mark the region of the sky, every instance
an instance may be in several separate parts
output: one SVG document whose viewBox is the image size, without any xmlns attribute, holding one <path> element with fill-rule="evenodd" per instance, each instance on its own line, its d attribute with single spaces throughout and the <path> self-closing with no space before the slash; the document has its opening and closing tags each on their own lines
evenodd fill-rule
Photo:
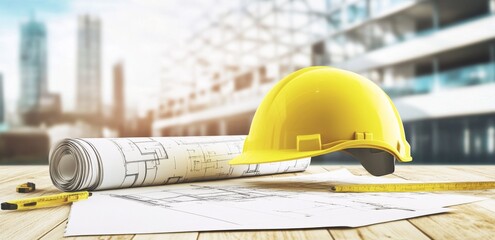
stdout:
<svg viewBox="0 0 495 240">
<path fill-rule="evenodd" d="M 103 97 L 104 105 L 111 106 L 112 102 L 113 66 L 120 61 L 124 64 L 126 103 L 127 107 L 142 115 L 144 109 L 153 108 L 157 103 L 160 92 L 161 71 L 164 67 L 164 58 L 194 30 L 203 15 L 216 6 L 214 1 L 188 0 L 76 0 L 70 1 L 48 0 L 0 0 L 0 72 L 3 76 L 7 111 L 11 115 L 15 110 L 19 95 L 20 80 L 19 73 L 19 48 L 20 26 L 32 17 L 46 24 L 48 47 L 48 69 L 49 91 L 62 94 L 63 111 L 73 111 L 75 106 L 76 81 L 77 23 L 78 16 L 86 14 L 99 17 L 102 24 L 102 65 Z"/>
</svg>

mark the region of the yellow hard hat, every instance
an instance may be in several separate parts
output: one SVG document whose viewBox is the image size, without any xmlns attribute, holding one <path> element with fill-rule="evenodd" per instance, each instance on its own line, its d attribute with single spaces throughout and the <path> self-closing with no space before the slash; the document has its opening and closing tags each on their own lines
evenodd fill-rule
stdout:
<svg viewBox="0 0 495 240">
<path fill-rule="evenodd" d="M 401 119 L 393 103 L 384 91 L 371 81 L 355 73 L 331 67 L 309 67 L 297 71 L 289 75 L 275 85 L 265 97 L 256 112 L 252 121 L 249 134 L 245 141 L 243 151 L 240 155 L 230 161 L 230 164 L 254 164 L 289 160 L 320 155 L 343 150 L 358 159 L 367 170 L 374 175 L 382 175 L 394 172 L 394 159 L 404 162 L 411 161 L 410 147 L 406 139 Z"/>
</svg>

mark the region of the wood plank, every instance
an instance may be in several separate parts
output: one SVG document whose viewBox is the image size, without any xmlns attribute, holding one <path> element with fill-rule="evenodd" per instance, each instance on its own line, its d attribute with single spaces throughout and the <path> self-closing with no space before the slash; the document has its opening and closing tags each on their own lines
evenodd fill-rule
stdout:
<svg viewBox="0 0 495 240">
<path fill-rule="evenodd" d="M 48 165 L 0 165 L 0 174 L 2 174 L 14 171 L 26 171 L 40 170 L 43 168 L 44 168 L 48 169 Z"/>
<path fill-rule="evenodd" d="M 222 240 L 239 239 L 262 240 L 285 239 L 296 239 L 300 240 L 309 239 L 307 240 L 320 239 L 324 240 L 327 239 L 333 239 L 328 231 L 321 229 L 309 229 L 307 230 L 287 230 L 251 231 L 240 231 L 218 232 L 200 232 L 198 240 Z"/>
<path fill-rule="evenodd" d="M 51 229 L 46 232 L 37 239 L 40 239 L 46 240 L 53 239 L 62 239 L 64 233 L 67 220 L 66 218 L 64 221 L 55 226 Z"/>
<path fill-rule="evenodd" d="M 199 234 L 198 232 L 187 232 L 185 233 L 177 233 L 157 234 L 141 234 L 137 235 L 132 239 L 135 240 L 195 240 L 198 238 Z"/>
<path fill-rule="evenodd" d="M 451 166 L 402 166 L 397 168 L 393 175 L 399 176 L 403 178 L 408 180 L 425 181 L 489 181 L 492 179 L 489 177 L 461 169 L 457 169 Z"/>
<path fill-rule="evenodd" d="M 456 209 L 456 211 L 452 213 L 440 214 L 427 217 L 417 218 L 408 220 L 428 235 L 434 239 L 457 239 L 460 237 L 463 239 L 493 239 L 495 231 L 495 219 L 494 214 L 471 204 L 461 205 L 463 206 L 450 207 Z"/>
<path fill-rule="evenodd" d="M 415 226 L 406 220 L 399 220 L 399 221 L 377 224 L 372 225 L 363 227 L 353 228 L 330 228 L 328 229 L 332 236 L 336 239 L 429 239 L 429 237 L 424 234 Z M 356 175 L 372 176 L 361 166 L 354 166 L 350 167 L 346 167 L 349 171 Z M 336 168 L 330 167 L 331 168 L 326 167 L 324 168 L 331 171 L 332 170 L 339 169 L 340 167 Z M 388 175 L 387 174 L 386 178 L 397 178 L 396 176 Z"/>
<path fill-rule="evenodd" d="M 31 239 L 40 237 L 66 219 L 70 208 L 67 204 L 66 206 L 26 211 L 0 211 L 0 221 L 2 225 L 2 231 L 0 231 L 0 239 Z M 32 193 L 23 194 L 15 192 L 15 187 L 18 180 L 17 178 L 3 181 L 0 185 L 1 202 L 16 199 L 39 196 L 59 192 L 52 184 L 47 171 L 42 167 L 30 168 L 28 170 L 33 172 L 30 179 L 32 181 L 37 185 L 37 190 Z M 13 172 L 18 171 L 14 168 Z"/>
<path fill-rule="evenodd" d="M 103 235 L 101 236 L 91 236 L 73 237 L 68 237 L 66 238 L 62 237 L 59 239 L 68 239 L 72 240 L 76 239 L 91 240 L 128 240 L 133 239 L 133 236 L 135 235 Z"/>
<path fill-rule="evenodd" d="M 196 240 L 198 236 L 198 232 L 178 233 L 167 233 L 159 234 L 161 233 L 153 234 L 138 234 L 134 235 L 130 234 L 122 235 L 109 235 L 89 236 L 67 237 L 64 238 L 63 235 L 65 231 L 66 225 L 66 220 L 57 226 L 53 229 L 41 237 L 40 239 L 44 240 L 55 239 L 80 240 L 103 239 L 138 239 L 136 240 L 143 239 L 147 239 L 154 240 L 152 239 L 175 240 Z"/>
<path fill-rule="evenodd" d="M 479 174 L 484 176 L 490 178 L 491 181 L 495 181 L 495 166 L 484 166 L 486 165 L 481 166 L 477 165 L 478 166 L 452 166 L 451 168 L 457 169 L 468 172 L 473 173 Z M 473 205 L 475 205 L 486 209 L 490 211 L 495 213 L 495 190 L 487 190 L 483 191 L 477 191 L 472 195 L 491 198 L 486 200 L 473 203 Z"/>
<path fill-rule="evenodd" d="M 429 236 L 435 239 L 457 239 L 460 235 L 464 239 L 477 239 L 475 238 L 486 239 L 493 238 L 495 230 L 495 214 L 485 208 L 480 208 L 473 203 L 459 206 L 450 207 L 457 210 L 454 212 L 412 219 L 408 220 L 413 224 Z M 461 169 L 450 168 L 446 166 L 418 167 L 403 168 L 393 174 L 406 179 L 429 181 L 468 181 L 487 180 L 487 176 L 480 176 Z"/>
<path fill-rule="evenodd" d="M 0 221 L 2 224 L 2 231 L 0 234 L 0 239 L 33 239 L 43 235 L 64 220 L 69 212 L 69 206 L 41 209 L 29 211 L 11 211 L 0 214 Z"/>
<path fill-rule="evenodd" d="M 379 224 L 358 228 L 334 228 L 327 230 L 323 229 L 301 230 L 257 231 L 206 232 L 200 233 L 158 234 L 101 236 L 79 237 L 74 239 L 128 239 L 132 238 L 145 239 L 233 239 L 270 239 L 274 238 L 321 239 L 347 239 L 380 239 L 387 238 L 418 239 L 428 239 L 428 236 L 437 239 L 457 238 L 461 235 L 464 239 L 477 238 L 491 238 L 495 230 L 494 199 L 490 199 L 471 204 L 453 207 L 456 212 L 387 223 Z M 42 239 L 61 239 L 64 232 L 69 209 L 69 205 L 61 207 L 22 212 L 0 212 L 0 220 L 1 224 L 0 239 L 10 239 L 14 238 L 27 239 L 42 237 Z M 0 195 L 2 200 L 6 200 L 57 193 L 59 191 L 53 187 L 49 178 L 47 166 L 0 166 Z M 491 180 L 495 179 L 495 166 L 414 166 L 398 165 L 396 171 L 397 176 L 407 179 L 426 181 L 462 181 Z M 40 191 L 26 195 L 14 192 L 18 182 L 34 181 Z M 343 167 L 338 165 L 312 166 L 304 173 L 278 175 L 269 177 L 279 177 L 317 173 Z M 345 166 L 355 174 L 368 175 L 366 171 L 359 165 Z M 495 191 L 483 191 L 477 193 L 469 192 L 462 194 L 477 194 L 495 198 Z"/>
<path fill-rule="evenodd" d="M 369 240 L 394 239 L 413 239 L 417 240 L 426 239 L 431 239 L 424 234 L 409 222 L 405 220 L 401 221 L 397 221 L 391 222 L 372 225 L 364 227 L 354 228 L 330 228 L 329 230 L 334 239 L 338 240 L 343 239 L 365 239 Z"/>
<path fill-rule="evenodd" d="M 408 180 L 425 181 L 425 182 L 430 181 L 493 181 L 495 178 L 489 177 L 486 175 L 479 175 L 478 173 L 470 171 L 470 167 L 462 168 L 455 166 L 412 166 L 405 168 L 401 168 L 393 174 L 396 176 L 398 176 Z M 464 194 L 477 196 L 482 197 L 486 197 L 495 199 L 495 189 L 490 190 L 476 191 L 471 191 L 455 192 L 459 194 Z"/>
<path fill-rule="evenodd" d="M 477 165 L 472 165 L 468 166 L 465 165 L 461 166 L 452 166 L 449 168 L 457 169 L 468 172 L 483 176 L 493 179 L 495 179 L 495 166 Z"/>
<path fill-rule="evenodd" d="M 385 176 L 381 176 L 380 178 L 384 177 L 389 178 L 399 178 L 408 180 L 421 181 L 490 181 L 493 179 L 483 176 L 479 176 L 475 174 L 471 173 L 466 173 L 462 170 L 453 170 L 448 166 L 408 166 L 406 167 L 401 167 L 396 170 L 394 174 L 390 174 Z M 495 197 L 495 190 L 484 190 L 482 191 L 471 191 L 457 192 L 455 193 L 473 195 L 487 197 Z M 356 169 L 352 169 L 351 172 L 356 175 L 361 175 L 372 176 L 363 168 L 358 168 Z M 421 179 L 415 176 L 418 172 L 423 175 Z M 406 173 L 407 177 L 403 174 Z"/>
<path fill-rule="evenodd" d="M 7 171 L 7 170 L 0 174 L 0 183 L 6 182 L 7 181 L 11 182 L 14 181 L 16 182 L 13 189 L 15 190 L 15 186 L 29 181 L 35 179 L 35 176 L 42 175 L 46 174 L 44 173 L 49 171 L 39 167 L 33 168 L 25 168 L 17 169 L 12 166 L 11 165 L 11 169 Z"/>
<path fill-rule="evenodd" d="M 489 200 L 480 201 L 472 204 L 482 207 L 490 211 L 495 213 L 495 200 L 493 199 L 487 199 Z"/>
<path fill-rule="evenodd" d="M 70 237 L 63 238 L 63 233 L 64 235 L 66 224 L 66 220 L 58 225 L 50 231 L 40 237 L 39 239 L 44 240 L 58 239 L 71 240 L 102 240 L 109 239 L 128 240 L 133 239 L 134 235 L 112 235 L 92 236 Z"/>
</svg>

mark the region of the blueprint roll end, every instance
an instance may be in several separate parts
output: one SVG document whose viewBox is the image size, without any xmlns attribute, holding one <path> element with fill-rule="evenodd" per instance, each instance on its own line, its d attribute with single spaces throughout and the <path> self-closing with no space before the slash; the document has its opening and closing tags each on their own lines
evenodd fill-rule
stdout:
<svg viewBox="0 0 495 240">
<path fill-rule="evenodd" d="M 99 183 L 100 177 L 93 178 L 89 176 L 100 176 L 98 167 L 92 166 L 94 161 L 90 161 L 89 156 L 96 154 L 95 152 L 88 151 L 88 149 L 93 149 L 84 146 L 86 143 L 77 139 L 64 139 L 56 144 L 50 151 L 49 160 L 49 169 L 52 182 L 55 186 L 61 190 L 66 191 L 93 190 Z"/>
</svg>

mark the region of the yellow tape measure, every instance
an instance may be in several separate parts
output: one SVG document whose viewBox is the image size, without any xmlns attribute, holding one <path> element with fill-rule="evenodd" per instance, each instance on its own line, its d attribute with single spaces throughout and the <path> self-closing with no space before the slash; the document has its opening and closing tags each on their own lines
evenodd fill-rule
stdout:
<svg viewBox="0 0 495 240">
<path fill-rule="evenodd" d="M 495 188 L 495 182 L 447 182 L 425 183 L 404 183 L 382 184 L 361 184 L 337 185 L 330 188 L 334 192 L 420 192 L 443 191 L 454 191 L 477 190 L 482 190 L 491 189 Z"/>
</svg>

